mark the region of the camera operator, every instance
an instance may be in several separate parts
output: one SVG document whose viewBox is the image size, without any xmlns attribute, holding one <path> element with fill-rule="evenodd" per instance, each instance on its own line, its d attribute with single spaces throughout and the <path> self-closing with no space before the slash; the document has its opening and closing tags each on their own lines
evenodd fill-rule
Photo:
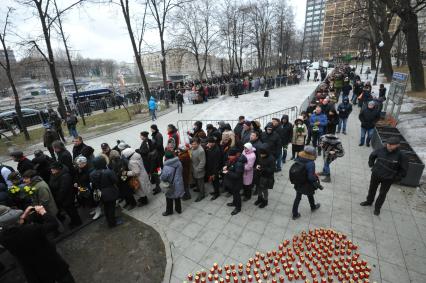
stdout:
<svg viewBox="0 0 426 283">
<path fill-rule="evenodd" d="M 57 252 L 55 244 L 49 241 L 46 235 L 50 232 L 55 231 L 58 225 L 56 219 L 48 214 L 43 206 L 29 206 L 24 212 L 10 208 L 6 206 L 0 205 L 0 244 L 6 248 L 17 259 L 21 266 L 29 283 L 74 283 L 74 279 L 69 270 L 69 266 Z"/>
</svg>

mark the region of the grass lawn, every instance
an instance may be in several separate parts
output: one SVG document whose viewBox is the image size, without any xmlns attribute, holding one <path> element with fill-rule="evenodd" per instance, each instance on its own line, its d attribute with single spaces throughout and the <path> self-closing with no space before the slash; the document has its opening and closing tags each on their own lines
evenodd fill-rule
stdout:
<svg viewBox="0 0 426 283">
<path fill-rule="evenodd" d="M 129 122 L 129 117 L 125 109 L 121 108 L 122 109 L 108 110 L 107 112 L 85 117 L 86 123 L 85 127 L 80 117 L 77 126 L 77 130 L 80 135 L 84 136 L 89 133 L 101 133 L 114 127 L 122 125 Z M 23 149 L 29 146 L 42 142 L 44 132 L 44 128 L 36 128 L 29 131 L 31 139 L 32 140 L 26 141 L 23 134 L 19 134 L 16 136 L 10 136 L 11 141 L 9 143 L 3 136 L 0 142 L 0 155 L 4 156 L 8 155 L 10 148 L 18 149 Z M 136 106 L 132 105 L 128 109 L 132 119 L 135 117 L 137 111 Z M 64 133 L 68 136 L 68 131 L 65 125 L 63 127 Z M 147 109 L 147 105 L 142 105 L 141 108 L 142 112 Z M 146 111 L 144 115 L 148 115 Z"/>
<path fill-rule="evenodd" d="M 426 90 L 421 92 L 408 91 L 407 94 L 408 96 L 413 97 L 419 98 L 426 99 Z M 400 72 L 409 74 L 409 71 L 408 66 L 405 66 L 401 67 L 394 67 L 394 71 L 396 72 Z M 426 82 L 426 68 L 424 68 L 424 76 Z M 409 83 L 410 85 L 410 82 Z"/>
</svg>

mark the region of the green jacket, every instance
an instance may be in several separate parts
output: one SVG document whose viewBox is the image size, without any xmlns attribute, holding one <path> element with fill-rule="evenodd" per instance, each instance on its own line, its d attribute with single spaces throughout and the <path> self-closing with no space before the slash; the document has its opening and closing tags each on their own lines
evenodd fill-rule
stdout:
<svg viewBox="0 0 426 283">
<path fill-rule="evenodd" d="M 37 189 L 32 197 L 33 205 L 43 205 L 49 215 L 56 217 L 56 215 L 58 211 L 57 206 L 47 183 L 40 178 L 39 176 L 35 176 L 32 181 L 32 186 Z"/>
</svg>

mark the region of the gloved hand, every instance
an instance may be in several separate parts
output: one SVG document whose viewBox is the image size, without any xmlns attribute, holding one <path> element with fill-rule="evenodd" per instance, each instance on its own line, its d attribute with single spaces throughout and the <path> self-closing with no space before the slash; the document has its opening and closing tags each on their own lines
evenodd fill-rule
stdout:
<svg viewBox="0 0 426 283">
<path fill-rule="evenodd" d="M 313 183 L 314 188 L 317 189 L 323 190 L 325 188 L 319 183 L 321 182 L 317 181 Z"/>
</svg>

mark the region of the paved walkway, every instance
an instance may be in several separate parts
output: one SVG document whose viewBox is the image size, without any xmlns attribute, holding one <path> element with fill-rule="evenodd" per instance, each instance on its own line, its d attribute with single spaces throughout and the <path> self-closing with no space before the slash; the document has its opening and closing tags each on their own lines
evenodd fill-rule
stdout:
<svg viewBox="0 0 426 283">
<path fill-rule="evenodd" d="M 417 189 L 393 185 L 380 215 L 374 217 L 372 207 L 362 207 L 358 204 L 365 199 L 369 182 L 370 171 L 366 161 L 371 149 L 364 147 L 358 147 L 359 131 L 358 111 L 356 109 L 348 121 L 349 135 L 340 135 L 346 152 L 345 156 L 332 163 L 332 183 L 325 185 L 325 189 L 316 193 L 315 198 L 322 206 L 316 213 L 311 213 L 307 199 L 303 198 L 300 207 L 301 218 L 295 221 L 291 220 L 291 207 L 296 193 L 288 179 L 288 169 L 291 163 L 287 163 L 281 173 L 276 175 L 275 187 L 270 193 L 269 205 L 262 210 L 253 205 L 254 200 L 243 203 L 242 212 L 235 216 L 230 215 L 232 209 L 225 205 L 231 200 L 223 195 L 215 201 L 211 201 L 207 198 L 196 204 L 192 200 L 183 202 L 183 214 L 164 217 L 160 214 L 165 210 L 165 199 L 162 195 L 151 198 L 150 204 L 146 208 L 133 210 L 129 214 L 142 221 L 153 222 L 163 228 L 171 244 L 173 259 L 172 282 L 182 282 L 188 273 L 203 269 L 208 270 L 215 262 L 221 265 L 233 263 L 245 262 L 258 251 L 264 252 L 277 247 L 281 240 L 288 239 L 304 230 L 320 227 L 329 227 L 346 234 L 360 247 L 360 253 L 372 267 L 370 281 L 402 283 L 407 282 L 426 282 L 426 208 L 424 203 L 414 208 L 410 207 L 411 199 L 417 194 L 406 194 Z M 316 161 L 318 172 L 322 167 L 322 157 Z"/>
</svg>

